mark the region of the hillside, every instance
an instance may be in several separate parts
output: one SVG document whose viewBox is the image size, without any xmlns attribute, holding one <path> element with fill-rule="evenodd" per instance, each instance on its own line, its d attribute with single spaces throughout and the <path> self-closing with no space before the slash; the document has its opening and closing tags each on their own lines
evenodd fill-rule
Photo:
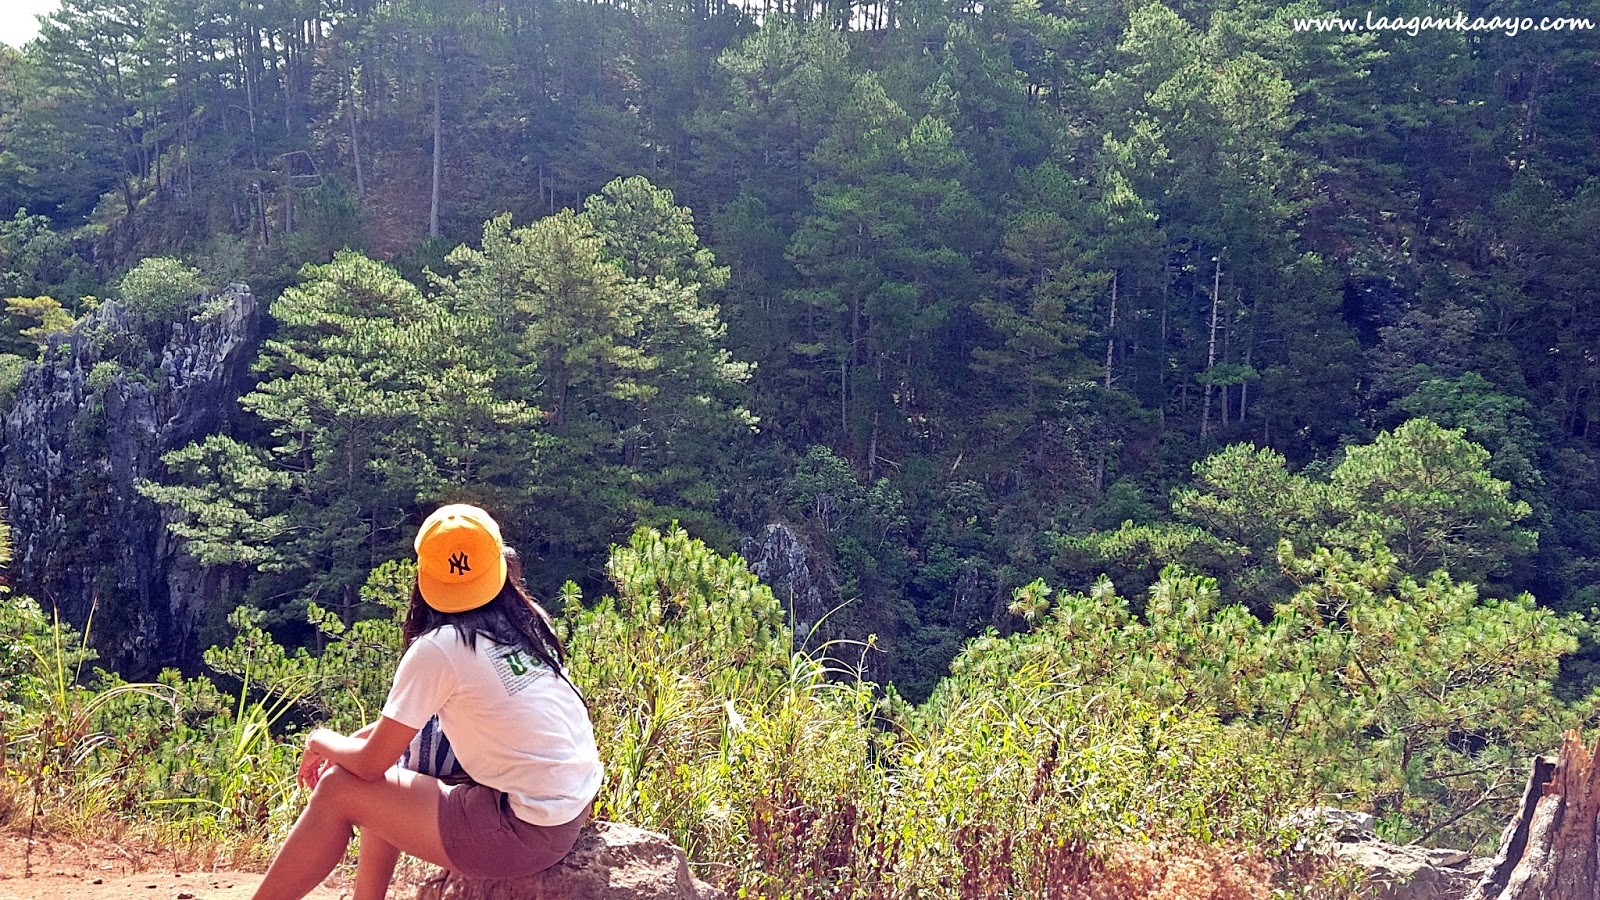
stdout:
<svg viewBox="0 0 1600 900">
<path fill-rule="evenodd" d="M 316 457 L 291 503 L 228 499 L 259 521 L 336 513 L 371 523 L 359 547 L 298 547 L 274 534 L 183 532 L 202 498 L 157 501 L 203 567 L 178 588 L 118 561 L 120 534 L 18 534 L 22 545 L 62 540 L 54 555 L 25 554 L 13 578 L 25 591 L 53 596 L 80 626 L 97 594 L 144 633 L 161 618 L 125 612 L 177 590 L 210 628 L 103 651 L 135 676 L 197 663 L 234 604 L 263 607 L 290 630 L 311 598 L 352 617 L 365 570 L 395 552 L 429 500 L 451 493 L 504 503 L 534 541 L 536 590 L 602 589 L 605 550 L 639 525 L 681 521 L 726 551 L 785 523 L 805 547 L 815 598 L 803 622 L 847 602 L 816 638 L 880 636 L 872 676 L 925 696 L 966 639 L 1007 619 L 1010 592 L 1037 578 L 1085 589 L 1112 561 L 1077 552 L 1082 536 L 1166 521 L 1194 465 L 1231 443 L 1253 442 L 1314 473 L 1413 417 L 1464 430 L 1527 511 L 1519 526 L 1538 535 L 1451 573 L 1564 611 L 1590 608 L 1596 539 L 1594 313 L 1596 46 L 1586 28 L 1321 30 L 1318 8 L 1225 1 L 1118 8 L 898 3 L 762 8 L 512 0 L 214 3 L 78 0 L 22 51 L 0 54 L 0 291 L 12 298 L 0 348 L 9 386 L 49 338 L 110 298 L 149 321 L 191 318 L 194 294 L 247 283 L 285 337 L 328 310 L 300 298 L 342 249 L 395 264 L 398 280 L 372 274 L 376 306 L 339 310 L 366 324 L 430 309 L 477 313 L 493 350 L 435 363 L 493 439 L 428 450 L 435 470 L 393 475 L 417 440 L 384 443 L 393 422 L 323 423 L 294 451 Z M 284 454 L 271 401 L 220 398 L 205 409 L 211 428 L 249 456 Z M 45 517 L 93 523 L 113 490 L 82 472 Z M 8 440 L 7 502 L 47 477 Z M 324 561 L 316 578 L 284 576 L 277 560 L 306 553 L 363 558 L 364 566 Z M 99 371 L 160 382 L 131 347 Z M 256 370 L 263 383 L 294 376 L 296 363 L 268 347 Z M 359 460 L 354 481 L 323 470 L 342 439 Z M 445 364 L 523 374 L 471 386 Z M 197 460 L 138 475 L 178 488 Z M 320 350 L 325 360 L 407 351 L 375 345 Z M 358 362 L 359 391 L 385 390 L 382 371 Z M 403 336 L 427 347 L 464 339 L 437 330 Z M 135 521 L 155 521 L 156 506 L 124 498 Z M 94 444 L 92 415 L 73 439 Z"/>
</svg>

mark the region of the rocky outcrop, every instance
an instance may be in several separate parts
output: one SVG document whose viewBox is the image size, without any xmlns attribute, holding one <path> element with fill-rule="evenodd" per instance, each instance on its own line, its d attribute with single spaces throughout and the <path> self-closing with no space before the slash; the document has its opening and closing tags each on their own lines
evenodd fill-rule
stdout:
<svg viewBox="0 0 1600 900">
<path fill-rule="evenodd" d="M 694 878 L 688 868 L 685 853 L 665 836 L 629 826 L 599 821 L 585 828 L 570 854 L 553 868 L 529 878 L 505 880 L 480 880 L 444 873 L 422 886 L 416 900 L 724 900 L 724 893 Z"/>
<path fill-rule="evenodd" d="M 117 303 L 108 301 L 66 335 L 53 338 L 39 361 L 25 371 L 13 409 L 4 417 L 4 500 L 16 553 L 9 580 L 17 589 L 59 609 L 64 618 L 81 628 L 95 609 L 91 640 L 108 666 L 137 678 L 164 664 L 193 660 L 206 598 L 216 595 L 218 573 L 203 572 L 168 533 L 161 511 L 134 489 L 139 480 L 161 475 L 160 455 L 227 427 L 237 408 L 237 398 L 252 385 L 249 369 L 261 340 L 264 313 L 246 286 L 234 285 L 202 306 L 208 314 L 179 323 L 147 323 Z"/>
<path fill-rule="evenodd" d="M 1363 871 L 1364 898 L 1372 900 L 1462 900 L 1472 892 L 1488 867 L 1487 860 L 1472 857 L 1465 851 L 1392 844 L 1378 840 L 1336 844 L 1332 852 L 1336 858 Z"/>
<path fill-rule="evenodd" d="M 818 623 L 840 602 L 838 586 L 831 573 L 796 530 L 787 524 L 775 523 L 766 526 L 759 537 L 746 538 L 741 547 L 741 556 L 748 561 L 749 570 L 772 589 L 774 597 L 786 605 L 790 615 L 790 626 L 797 642 L 804 642 L 815 633 Z"/>
<path fill-rule="evenodd" d="M 1376 838 L 1373 816 L 1365 813 L 1326 808 L 1303 810 L 1287 823 L 1307 833 L 1310 839 L 1340 864 L 1354 868 L 1360 875 L 1363 900 L 1465 900 L 1489 869 L 1489 860 L 1473 857 L 1466 851 L 1395 844 Z"/>
</svg>

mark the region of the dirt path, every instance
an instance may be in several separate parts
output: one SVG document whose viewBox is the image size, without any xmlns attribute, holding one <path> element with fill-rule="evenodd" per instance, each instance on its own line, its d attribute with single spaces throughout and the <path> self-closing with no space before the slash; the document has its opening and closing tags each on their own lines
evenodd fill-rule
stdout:
<svg viewBox="0 0 1600 900">
<path fill-rule="evenodd" d="M 148 898 L 152 900 L 248 900 L 261 879 L 261 875 L 222 871 L 210 873 L 190 873 L 150 872 L 130 877 L 105 877 L 87 873 L 35 875 L 29 878 L 0 876 L 0 900 L 126 900 L 130 898 Z M 349 895 L 345 892 L 320 888 L 309 896 L 318 900 L 335 900 Z"/>
<path fill-rule="evenodd" d="M 57 838 L 34 841 L 31 850 L 24 837 L 0 832 L 0 900 L 234 900 L 248 900 L 262 878 L 262 874 L 226 869 L 209 869 L 184 864 L 172 854 L 144 848 L 129 848 L 110 843 L 69 841 Z M 390 897 L 409 899 L 426 871 L 419 865 L 403 868 Z M 348 873 L 337 872 L 327 885 L 308 895 L 313 900 L 338 900 L 349 897 Z"/>
</svg>

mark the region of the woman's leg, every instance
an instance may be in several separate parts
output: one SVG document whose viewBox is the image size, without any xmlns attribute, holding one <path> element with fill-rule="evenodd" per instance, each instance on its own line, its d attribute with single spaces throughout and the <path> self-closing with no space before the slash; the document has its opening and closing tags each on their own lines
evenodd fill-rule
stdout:
<svg viewBox="0 0 1600 900">
<path fill-rule="evenodd" d="M 394 855 L 402 851 L 437 865 L 449 867 L 439 830 L 439 808 L 445 789 L 439 780 L 398 768 L 390 769 L 382 780 L 366 782 L 336 766 L 323 773 L 308 804 L 254 895 L 255 900 L 299 900 L 320 884 L 342 859 L 355 827 L 363 830 L 363 841 L 372 836 L 390 848 L 373 847 L 390 857 L 387 869 L 392 874 Z M 385 858 L 376 854 L 371 861 L 374 866 Z M 361 886 L 358 867 L 358 891 Z"/>
<path fill-rule="evenodd" d="M 385 900 L 400 854 L 399 848 L 380 837 L 372 828 L 363 828 L 359 838 L 359 844 L 356 879 L 353 900 Z"/>
</svg>

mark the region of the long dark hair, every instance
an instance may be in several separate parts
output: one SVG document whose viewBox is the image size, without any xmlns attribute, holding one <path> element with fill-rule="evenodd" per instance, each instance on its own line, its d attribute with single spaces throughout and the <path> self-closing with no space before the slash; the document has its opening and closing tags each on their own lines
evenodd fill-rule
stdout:
<svg viewBox="0 0 1600 900">
<path fill-rule="evenodd" d="M 522 566 L 516 551 L 507 545 L 503 552 L 507 567 L 507 578 L 499 593 L 484 606 L 458 613 L 445 613 L 434 609 L 426 603 L 418 586 L 414 584 L 406 617 L 402 627 L 403 649 L 407 649 L 422 635 L 437 628 L 453 626 L 466 644 L 475 651 L 480 634 L 499 644 L 523 647 L 571 685 L 563 670 L 567 656 L 548 613 L 528 593 L 522 583 Z"/>
</svg>

